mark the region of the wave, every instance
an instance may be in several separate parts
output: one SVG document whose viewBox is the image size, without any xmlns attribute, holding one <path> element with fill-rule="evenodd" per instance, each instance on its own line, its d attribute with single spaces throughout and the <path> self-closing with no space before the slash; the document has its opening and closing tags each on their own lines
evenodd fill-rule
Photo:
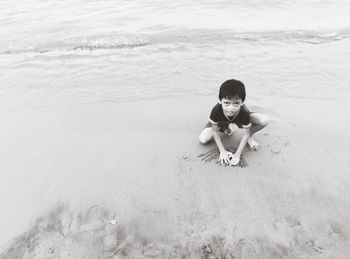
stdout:
<svg viewBox="0 0 350 259">
<path fill-rule="evenodd" d="M 302 30 L 298 31 L 277 31 L 261 33 L 262 32 L 243 34 L 236 36 L 248 40 L 273 40 L 284 41 L 288 40 L 302 42 L 315 44 L 319 44 L 342 40 L 350 37 L 350 30 L 336 31 L 329 31 L 321 32 L 313 31 Z"/>
<path fill-rule="evenodd" d="M 65 52 L 71 52 L 83 50 L 91 51 L 102 50 L 108 50 L 129 49 L 143 47 L 151 45 L 164 44 L 208 44 L 213 43 L 213 44 L 237 41 L 242 41 L 263 42 L 267 41 L 290 42 L 302 42 L 312 44 L 320 44 L 332 42 L 350 38 L 350 28 L 338 31 L 313 31 L 303 30 L 281 31 L 259 31 L 237 32 L 225 30 L 211 30 L 205 29 L 199 30 L 173 30 L 151 35 L 106 36 L 95 36 L 65 39 L 65 40 L 54 42 L 25 44 L 19 45 L 13 45 L 3 50 L 0 49 L 0 55 L 18 54 L 25 53 L 35 53 L 42 54 L 56 51 Z"/>
<path fill-rule="evenodd" d="M 280 30 L 276 31 L 273 30 L 269 31 L 237 31 L 237 32 L 226 30 L 198 30 L 176 31 L 176 30 L 166 33 L 166 37 L 164 37 L 164 33 L 154 37 L 156 43 L 182 42 L 186 42 L 190 43 L 195 42 L 205 43 L 216 42 L 232 41 L 236 40 L 241 41 L 260 41 L 262 42 L 267 40 L 272 41 L 279 41 L 302 42 L 315 44 L 319 44 L 342 40 L 350 37 L 350 27 L 349 29 L 322 31 L 298 30 L 288 30 L 284 31 Z"/>
<path fill-rule="evenodd" d="M 91 51 L 98 50 L 128 49 L 147 46 L 152 44 L 150 42 L 140 38 L 132 37 L 123 37 L 117 36 L 113 37 L 99 36 L 92 37 L 76 38 L 65 39 L 61 41 L 42 43 L 30 43 L 18 45 L 12 45 L 4 50 L 0 51 L 0 55 L 11 54 L 32 53 L 36 53 L 40 54 L 57 51 L 66 52 L 85 50 Z"/>
</svg>

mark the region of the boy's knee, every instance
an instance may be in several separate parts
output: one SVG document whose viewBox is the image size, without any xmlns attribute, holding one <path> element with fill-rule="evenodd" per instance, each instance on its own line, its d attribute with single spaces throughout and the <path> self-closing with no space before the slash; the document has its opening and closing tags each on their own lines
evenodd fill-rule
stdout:
<svg viewBox="0 0 350 259">
<path fill-rule="evenodd" d="M 265 127 L 269 124 L 270 118 L 269 120 L 269 116 L 265 115 L 262 115 L 260 119 L 260 125 L 264 127 Z"/>
<path fill-rule="evenodd" d="M 202 144 L 207 144 L 212 138 L 212 131 L 211 133 L 212 129 L 211 128 L 208 128 L 204 129 L 201 133 L 199 137 L 199 142 Z"/>
<path fill-rule="evenodd" d="M 206 144 L 212 139 L 207 136 L 205 136 L 201 134 L 199 137 L 199 142 L 202 144 Z"/>
<path fill-rule="evenodd" d="M 266 127 L 269 123 L 270 120 L 268 116 L 264 114 L 254 114 L 251 116 L 252 122 L 253 124 L 258 125 L 262 127 Z"/>
</svg>

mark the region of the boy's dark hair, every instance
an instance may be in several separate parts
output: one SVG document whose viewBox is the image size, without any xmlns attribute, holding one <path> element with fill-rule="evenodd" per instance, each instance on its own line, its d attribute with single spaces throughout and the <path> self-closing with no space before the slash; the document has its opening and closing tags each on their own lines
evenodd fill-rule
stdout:
<svg viewBox="0 0 350 259">
<path fill-rule="evenodd" d="M 223 98 L 227 98 L 231 99 L 237 96 L 242 99 L 243 103 L 244 102 L 246 95 L 245 87 L 243 83 L 241 81 L 233 79 L 232 79 L 225 81 L 221 86 L 219 92 L 219 100 L 222 100 Z"/>
</svg>

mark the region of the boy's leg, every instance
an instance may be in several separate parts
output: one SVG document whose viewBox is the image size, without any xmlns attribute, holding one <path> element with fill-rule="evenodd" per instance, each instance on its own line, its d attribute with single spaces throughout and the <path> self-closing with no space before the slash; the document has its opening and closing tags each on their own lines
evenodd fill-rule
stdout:
<svg viewBox="0 0 350 259">
<path fill-rule="evenodd" d="M 250 136 L 251 136 L 265 127 L 269 124 L 269 119 L 267 115 L 259 113 L 251 113 L 250 116 L 250 118 L 252 125 L 250 129 Z"/>
<path fill-rule="evenodd" d="M 266 127 L 269 123 L 269 119 L 267 115 L 258 113 L 251 113 L 250 116 L 250 118 L 252 125 L 250 129 L 250 135 L 251 137 L 249 138 L 247 143 L 252 150 L 257 150 L 259 147 L 259 145 L 252 137 L 255 133 Z"/>
<path fill-rule="evenodd" d="M 200 134 L 199 139 L 200 143 L 205 144 L 206 144 L 212 140 L 213 138 L 213 134 L 212 129 L 211 127 L 208 127 L 204 128 Z"/>
</svg>

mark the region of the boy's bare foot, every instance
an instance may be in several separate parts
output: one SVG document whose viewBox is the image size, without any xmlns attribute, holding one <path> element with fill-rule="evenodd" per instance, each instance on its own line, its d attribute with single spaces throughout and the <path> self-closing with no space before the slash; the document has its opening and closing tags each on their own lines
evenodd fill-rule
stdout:
<svg viewBox="0 0 350 259">
<path fill-rule="evenodd" d="M 260 147 L 259 143 L 258 143 L 251 137 L 250 137 L 247 142 L 247 143 L 249 147 L 252 151 L 257 151 Z"/>
</svg>

